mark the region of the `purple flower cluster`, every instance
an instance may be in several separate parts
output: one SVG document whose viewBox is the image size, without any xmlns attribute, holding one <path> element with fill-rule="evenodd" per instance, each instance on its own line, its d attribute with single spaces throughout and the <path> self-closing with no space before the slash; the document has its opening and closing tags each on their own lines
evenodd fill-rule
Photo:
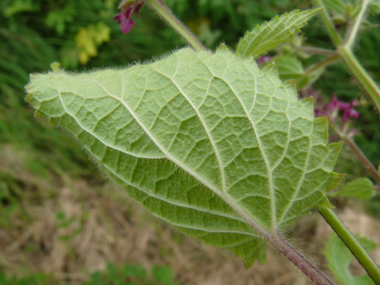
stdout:
<svg viewBox="0 0 380 285">
<path fill-rule="evenodd" d="M 135 22 L 130 18 L 135 14 L 138 18 L 139 16 L 139 12 L 142 7 L 144 3 L 140 1 L 138 1 L 133 3 L 122 7 L 122 11 L 116 15 L 113 19 L 118 22 L 120 23 L 122 32 L 126 34 L 126 33 L 130 32 L 130 31 L 135 24 Z"/>
<path fill-rule="evenodd" d="M 301 98 L 306 98 L 312 96 L 314 100 L 315 104 L 315 110 L 314 108 L 315 117 L 327 116 L 331 124 L 333 124 L 343 132 L 345 133 L 347 137 L 352 137 L 358 134 L 360 132 L 352 126 L 352 119 L 357 119 L 359 116 L 359 114 L 354 108 L 360 105 L 360 104 L 357 100 L 353 100 L 349 103 L 338 100 L 335 94 L 332 95 L 332 99 L 330 103 L 326 103 L 326 99 L 318 91 L 308 88 L 300 91 Z M 333 135 L 329 137 L 333 141 L 339 138 Z"/>
<path fill-rule="evenodd" d="M 359 117 L 359 113 L 353 108 L 359 106 L 359 102 L 357 100 L 353 100 L 349 103 L 344 102 L 338 100 L 336 95 L 334 94 L 333 94 L 331 102 L 323 104 L 323 106 L 322 110 L 320 109 L 315 109 L 315 114 L 317 117 L 327 115 L 330 119 L 334 120 L 337 116 L 337 112 L 343 112 L 342 121 L 344 123 L 346 123 L 350 118 L 354 118 L 355 119 Z"/>
</svg>

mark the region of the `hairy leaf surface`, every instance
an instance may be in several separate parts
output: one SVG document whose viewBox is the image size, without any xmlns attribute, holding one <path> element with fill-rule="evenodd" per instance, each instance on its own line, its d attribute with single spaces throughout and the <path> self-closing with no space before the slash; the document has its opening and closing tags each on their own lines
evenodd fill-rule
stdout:
<svg viewBox="0 0 380 285">
<path fill-rule="evenodd" d="M 291 226 L 300 215 L 307 212 L 324 198 L 327 191 L 335 187 L 341 177 L 332 171 L 341 147 L 340 143 L 327 145 L 328 135 L 327 118 L 314 119 L 313 102 L 311 98 L 299 101 L 293 82 L 282 83 L 273 64 L 260 70 L 253 59 L 241 59 L 222 45 L 215 54 L 182 49 L 155 63 L 117 70 L 108 69 L 91 73 L 70 74 L 53 67 L 55 71 L 44 74 L 31 75 L 31 82 L 26 88 L 29 93 L 27 99 L 36 109 L 36 115 L 48 117 L 52 125 L 59 125 L 72 132 L 104 170 L 135 199 L 157 216 L 186 234 L 196 237 L 214 246 L 230 249 L 249 266 L 257 259 L 264 264 L 266 260 L 265 241 L 260 234 L 277 232 L 287 226 Z"/>
<path fill-rule="evenodd" d="M 261 25 L 257 25 L 252 31 L 246 33 L 244 37 L 239 42 L 237 46 L 236 53 L 246 57 L 253 56 L 251 57 L 256 58 L 272 49 L 276 48 L 277 46 L 286 42 L 307 23 L 307 21 L 321 11 L 322 8 L 317 8 L 315 9 L 311 9 L 304 11 L 295 10 L 290 13 L 281 15 L 280 17 L 277 16 L 268 22 Z"/>
</svg>

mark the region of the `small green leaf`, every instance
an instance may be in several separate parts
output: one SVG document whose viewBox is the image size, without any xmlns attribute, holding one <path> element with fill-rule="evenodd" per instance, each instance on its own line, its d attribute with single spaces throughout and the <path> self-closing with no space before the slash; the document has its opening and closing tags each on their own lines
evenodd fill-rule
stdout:
<svg viewBox="0 0 380 285">
<path fill-rule="evenodd" d="M 251 32 L 247 32 L 237 45 L 236 53 L 244 57 L 251 57 L 256 58 L 281 44 L 286 42 L 307 23 L 308 20 L 320 12 L 323 8 L 316 8 L 303 11 L 296 10 L 288 14 L 284 14 L 279 17 L 277 16 L 268 22 L 261 25 L 257 25 Z"/>
<path fill-rule="evenodd" d="M 40 8 L 40 4 L 34 3 L 32 2 L 36 2 L 38 1 L 28 0 L 15 0 L 8 3 L 10 3 L 9 5 L 5 5 L 5 9 L 2 11 L 3 13 L 6 17 L 10 17 L 16 14 L 21 13 L 30 12 L 34 12 L 39 11 Z"/>
<path fill-rule="evenodd" d="M 320 76 L 323 73 L 324 69 L 319 69 L 309 74 L 306 73 L 300 60 L 294 56 L 290 55 L 280 55 L 282 56 L 275 57 L 274 60 L 278 69 L 281 79 L 285 80 L 294 79 L 296 80 L 298 88 L 302 88 L 311 84 L 315 82 Z"/>
<path fill-rule="evenodd" d="M 297 79 L 303 76 L 304 72 L 303 66 L 301 61 L 294 56 L 290 55 L 280 55 L 282 56 L 275 57 L 274 60 L 281 78 L 284 80 L 293 79 Z"/>
<path fill-rule="evenodd" d="M 76 10 L 73 4 L 73 2 L 67 2 L 69 3 L 62 8 L 63 9 L 49 11 L 45 19 L 45 23 L 48 27 L 53 28 L 55 28 L 56 31 L 59 35 L 63 35 L 67 26 L 67 24 L 73 22 L 73 19 L 76 13 Z"/>
<path fill-rule="evenodd" d="M 154 266 L 152 269 L 152 274 L 156 280 L 156 281 L 161 282 L 165 284 L 169 284 L 173 281 L 174 277 L 173 273 L 171 269 L 171 268 L 164 266 Z"/>
<path fill-rule="evenodd" d="M 331 193 L 330 196 L 352 197 L 354 198 L 363 199 L 368 199 L 374 196 L 376 193 L 374 186 L 371 180 L 367 178 L 359 178 L 357 179 L 352 181 L 343 186 L 339 191 L 335 193 Z"/>
<path fill-rule="evenodd" d="M 133 266 L 127 263 L 124 267 L 122 273 L 123 278 L 130 277 L 138 277 L 143 280 L 147 279 L 146 278 L 146 273 L 145 268 L 139 265 L 135 265 Z"/>
<path fill-rule="evenodd" d="M 340 282 L 340 284 L 345 285 L 373 285 L 375 284 L 372 280 L 368 275 L 356 276 L 352 275 L 349 269 L 350 264 L 355 258 L 349 250 L 344 244 L 338 236 L 334 233 L 332 234 L 328 243 L 325 251 L 325 255 L 328 261 L 328 266 L 335 276 L 336 280 Z M 376 244 L 370 240 L 363 237 L 357 237 L 358 240 L 363 246 L 367 251 L 371 251 L 376 248 Z"/>
<path fill-rule="evenodd" d="M 371 3 L 370 8 L 372 13 L 380 14 L 380 0 L 371 0 Z"/>
<path fill-rule="evenodd" d="M 328 11 L 333 12 L 333 14 L 337 14 L 344 15 L 346 14 L 346 4 L 341 0 L 323 0 L 323 2 Z"/>
</svg>

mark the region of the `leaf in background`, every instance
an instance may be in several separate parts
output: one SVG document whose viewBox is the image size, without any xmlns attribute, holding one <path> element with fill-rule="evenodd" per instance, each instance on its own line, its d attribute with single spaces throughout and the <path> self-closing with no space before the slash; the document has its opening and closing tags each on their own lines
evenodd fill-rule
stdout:
<svg viewBox="0 0 380 285">
<path fill-rule="evenodd" d="M 299 101 L 293 81 L 281 83 L 275 65 L 268 65 L 261 71 L 253 59 L 244 59 L 231 53 L 225 46 L 221 46 L 215 54 L 182 49 L 166 58 L 147 65 L 136 65 L 127 69 L 108 69 L 91 73 L 70 74 L 56 68 L 47 74 L 32 74 L 30 83 L 26 88 L 29 94 L 26 99 L 36 108 L 36 115 L 48 117 L 51 124 L 64 127 L 76 137 L 105 171 L 135 199 L 157 216 L 186 234 L 200 239 L 214 246 L 229 249 L 242 258 L 248 268 L 256 260 L 266 264 L 266 244 L 261 235 L 274 234 L 293 224 L 298 217 L 307 212 L 324 199 L 326 193 L 340 183 L 342 176 L 332 171 L 342 143 L 328 144 L 328 121 L 326 117 L 314 119 L 314 109 L 312 97 Z"/>
<path fill-rule="evenodd" d="M 371 3 L 370 8 L 372 13 L 375 13 L 380 14 L 380 0 L 371 0 Z"/>
<path fill-rule="evenodd" d="M 300 60 L 294 56 L 288 55 L 280 55 L 282 56 L 275 57 L 274 60 L 278 69 L 281 79 L 285 80 L 292 79 L 296 80 L 298 88 L 302 88 L 306 86 L 310 85 L 316 81 L 320 76 L 323 73 L 324 69 L 319 69 L 313 73 L 307 74 L 304 69 Z"/>
<path fill-rule="evenodd" d="M 95 57 L 98 53 L 97 48 L 101 44 L 110 40 L 110 35 L 111 29 L 107 25 L 102 22 L 98 22 L 96 26 L 90 25 L 86 28 L 80 28 L 75 38 L 76 46 L 79 51 L 78 56 L 79 62 L 84 65 L 87 64 L 91 57 Z"/>
<path fill-rule="evenodd" d="M 73 22 L 73 19 L 76 13 L 75 7 L 74 6 L 72 2 L 68 2 L 63 9 L 50 11 L 47 15 L 45 19 L 45 23 L 48 27 L 55 28 L 56 31 L 58 35 L 63 35 L 65 31 L 66 27 L 66 24 L 69 23 Z"/>
<path fill-rule="evenodd" d="M 174 279 L 174 275 L 170 267 L 164 266 L 153 266 L 152 270 L 152 274 L 156 280 L 157 281 L 161 283 L 167 284 L 171 284 L 172 283 Z"/>
<path fill-rule="evenodd" d="M 333 273 L 337 281 L 339 281 L 341 285 L 373 285 L 375 284 L 372 280 L 368 275 L 357 276 L 353 276 L 350 271 L 349 268 L 350 263 L 356 259 L 349 250 L 335 233 L 332 234 L 328 243 L 325 251 L 325 255 L 328 261 L 328 266 Z M 363 237 L 357 237 L 358 240 L 363 246 L 367 251 L 371 251 L 376 248 L 376 244 L 370 240 Z"/>
<path fill-rule="evenodd" d="M 256 58 L 281 44 L 286 42 L 307 23 L 307 21 L 321 11 L 322 8 L 317 8 L 304 11 L 296 10 L 288 14 L 284 14 L 279 17 L 277 16 L 273 19 L 261 25 L 257 25 L 251 32 L 247 32 L 237 45 L 236 53 L 241 55 L 244 57 L 251 57 Z"/>
<path fill-rule="evenodd" d="M 345 15 L 346 13 L 346 2 L 345 4 L 343 0 L 323 0 L 323 2 L 325 6 L 329 12 L 333 12 L 335 14 Z"/>
<path fill-rule="evenodd" d="M 14 0 L 13 2 L 4 9 L 3 13 L 6 17 L 10 17 L 16 14 L 26 12 L 35 12 L 40 10 L 40 4 L 35 3 L 34 4 L 32 0 Z"/>
<path fill-rule="evenodd" d="M 304 70 L 302 64 L 302 62 L 294 56 L 288 55 L 280 55 L 282 56 L 275 57 L 274 60 L 281 78 L 285 80 L 292 79 L 296 79 L 300 78 L 304 74 Z"/>
<path fill-rule="evenodd" d="M 339 191 L 335 193 L 332 193 L 328 196 L 334 196 L 351 197 L 361 199 L 368 199 L 374 196 L 376 193 L 374 186 L 371 180 L 367 178 L 359 178 L 357 179 L 352 181 L 343 186 Z"/>
</svg>

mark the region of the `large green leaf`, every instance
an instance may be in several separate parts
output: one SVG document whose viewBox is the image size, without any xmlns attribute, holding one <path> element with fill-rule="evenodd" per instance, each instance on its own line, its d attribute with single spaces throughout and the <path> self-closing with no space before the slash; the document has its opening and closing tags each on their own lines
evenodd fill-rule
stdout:
<svg viewBox="0 0 380 285">
<path fill-rule="evenodd" d="M 261 25 L 257 25 L 252 31 L 246 33 L 242 39 L 239 42 L 237 46 L 236 53 L 246 57 L 253 56 L 251 57 L 256 58 L 272 49 L 276 48 L 277 46 L 286 42 L 307 23 L 307 21 L 321 11 L 323 8 L 317 8 L 315 9 L 311 9 L 304 11 L 295 10 L 287 14 L 284 14 L 279 17 L 277 16 L 268 22 Z"/>
<path fill-rule="evenodd" d="M 127 69 L 109 69 L 90 73 L 72 74 L 56 69 L 46 74 L 31 75 L 31 82 L 26 88 L 29 93 L 27 100 L 37 109 L 36 115 L 48 117 L 52 125 L 59 125 L 70 131 L 103 169 L 137 201 L 141 203 L 155 215 L 187 234 L 199 238 L 212 245 L 229 249 L 242 258 L 247 267 L 257 259 L 262 263 L 266 262 L 265 242 L 259 234 L 274 233 L 293 224 L 299 216 L 309 211 L 325 197 L 325 193 L 339 183 L 341 176 L 332 171 L 341 147 L 340 143 L 327 145 L 328 137 L 327 117 L 315 119 L 312 98 L 298 100 L 294 82 L 281 83 L 274 64 L 260 70 L 253 59 L 242 60 L 222 45 L 215 54 L 182 49 L 168 57 L 148 65 L 136 65 Z"/>
</svg>

